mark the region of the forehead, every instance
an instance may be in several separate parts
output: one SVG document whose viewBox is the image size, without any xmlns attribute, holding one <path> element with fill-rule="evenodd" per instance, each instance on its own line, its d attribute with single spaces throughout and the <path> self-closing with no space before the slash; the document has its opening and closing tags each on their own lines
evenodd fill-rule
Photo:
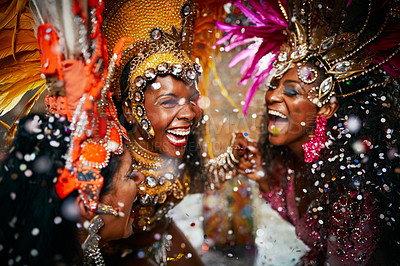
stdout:
<svg viewBox="0 0 400 266">
<path fill-rule="evenodd" d="M 196 90 L 194 86 L 190 87 L 186 85 L 184 81 L 180 79 L 178 79 L 170 75 L 165 75 L 167 76 L 158 76 L 155 81 L 151 84 L 149 86 L 146 90 L 145 93 L 155 95 L 168 94 L 172 94 L 183 97 L 187 95 L 187 94 L 191 94 L 195 92 Z"/>
</svg>

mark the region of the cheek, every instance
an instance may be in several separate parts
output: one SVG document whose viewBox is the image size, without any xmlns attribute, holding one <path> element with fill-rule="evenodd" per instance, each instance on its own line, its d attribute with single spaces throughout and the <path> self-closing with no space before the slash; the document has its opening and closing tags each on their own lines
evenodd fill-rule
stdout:
<svg viewBox="0 0 400 266">
<path fill-rule="evenodd" d="M 195 105 L 193 108 L 194 114 L 195 112 L 195 116 L 194 120 L 196 124 L 199 120 L 203 111 L 198 105 Z"/>
</svg>

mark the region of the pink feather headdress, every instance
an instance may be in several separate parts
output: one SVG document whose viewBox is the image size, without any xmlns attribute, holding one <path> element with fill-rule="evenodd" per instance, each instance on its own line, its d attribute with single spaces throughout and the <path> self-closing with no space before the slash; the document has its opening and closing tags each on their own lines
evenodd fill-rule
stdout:
<svg viewBox="0 0 400 266">
<path fill-rule="evenodd" d="M 255 0 L 250 0 L 248 3 L 252 9 L 237 1 L 233 2 L 254 25 L 245 26 L 235 25 L 231 25 L 218 21 L 216 24 L 217 28 L 227 33 L 226 35 L 216 42 L 217 45 L 222 44 L 229 40 L 231 43 L 225 46 L 225 51 L 229 51 L 239 46 L 248 44 L 250 45 L 233 58 L 228 67 L 232 67 L 241 61 L 246 60 L 242 66 L 240 73 L 244 75 L 239 84 L 245 85 L 251 77 L 253 81 L 247 92 L 243 111 L 246 114 L 249 104 L 254 95 L 255 91 L 262 85 L 269 75 L 272 69 L 272 62 L 276 60 L 276 56 L 280 47 L 287 39 L 285 32 L 288 26 L 286 21 L 281 11 L 277 2 L 266 2 L 260 3 Z"/>
<path fill-rule="evenodd" d="M 229 44 L 225 45 L 225 50 L 229 51 L 239 46 L 249 45 L 237 55 L 229 64 L 229 68 L 244 60 L 241 70 L 243 76 L 239 84 L 246 84 L 250 78 L 253 81 L 247 92 L 244 109 L 245 114 L 255 92 L 267 79 L 271 74 L 278 79 L 295 64 L 304 65 L 310 57 L 315 57 L 323 64 L 327 77 L 317 89 L 318 95 L 313 102 L 319 106 L 327 102 L 331 96 L 346 97 L 389 82 L 399 78 L 400 70 L 400 10 L 399 3 L 391 0 L 380 1 L 376 0 L 362 1 L 345 0 L 341 1 L 320 0 L 310 1 L 267 1 L 250 0 L 245 4 L 238 0 L 232 2 L 253 24 L 248 26 L 232 25 L 221 22 L 216 22 L 216 27 L 225 32 L 225 36 L 218 40 L 216 44 L 223 44 L 229 40 Z M 366 84 L 354 90 L 353 80 L 378 68 L 381 68 L 392 77 L 383 80 L 373 86 Z"/>
</svg>

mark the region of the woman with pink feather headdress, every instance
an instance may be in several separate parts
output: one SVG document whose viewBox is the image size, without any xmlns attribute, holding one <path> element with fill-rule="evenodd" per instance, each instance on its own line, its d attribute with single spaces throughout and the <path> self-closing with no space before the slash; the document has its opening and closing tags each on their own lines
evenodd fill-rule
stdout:
<svg viewBox="0 0 400 266">
<path fill-rule="evenodd" d="M 397 251 L 399 247 L 400 192 L 399 149 L 400 87 L 398 82 L 400 71 L 400 15 L 399 1 L 319 1 L 263 1 L 249 0 L 246 5 L 239 1 L 233 2 L 252 22 L 251 26 L 230 25 L 219 21 L 216 25 L 227 33 L 218 43 L 230 42 L 225 49 L 231 49 L 245 44 L 249 45 L 230 63 L 233 65 L 244 59 L 242 83 L 254 79 L 246 97 L 245 112 L 256 89 L 265 88 L 266 113 L 257 149 L 252 160 L 239 164 L 240 172 L 258 182 L 261 194 L 282 217 L 295 226 L 296 234 L 310 249 L 302 258 L 298 265 L 398 265 L 400 261 Z"/>
</svg>

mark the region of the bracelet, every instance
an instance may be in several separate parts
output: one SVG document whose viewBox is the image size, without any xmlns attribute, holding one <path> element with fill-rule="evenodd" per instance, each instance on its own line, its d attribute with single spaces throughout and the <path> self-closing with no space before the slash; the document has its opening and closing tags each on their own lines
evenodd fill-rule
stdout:
<svg viewBox="0 0 400 266">
<path fill-rule="evenodd" d="M 233 155 L 233 150 L 232 146 L 229 146 L 227 149 L 227 155 L 228 153 L 230 158 L 234 163 L 238 164 L 236 163 L 239 163 L 239 160 L 235 158 L 234 153 Z"/>
</svg>

